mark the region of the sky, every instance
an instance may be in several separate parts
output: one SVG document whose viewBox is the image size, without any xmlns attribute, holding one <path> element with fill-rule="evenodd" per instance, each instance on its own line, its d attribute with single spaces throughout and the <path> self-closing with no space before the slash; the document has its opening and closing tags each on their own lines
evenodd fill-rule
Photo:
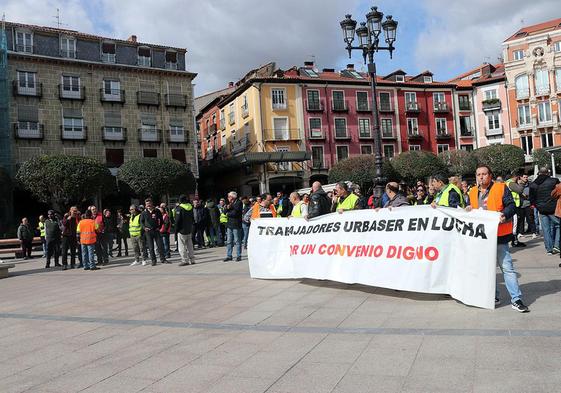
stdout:
<svg viewBox="0 0 561 393">
<path fill-rule="evenodd" d="M 357 51 L 349 60 L 339 23 L 348 12 L 360 23 L 374 3 L 362 0 L 60 0 L 1 0 L 0 9 L 8 21 L 57 27 L 57 7 L 60 11 L 62 27 L 115 38 L 125 39 L 133 34 L 142 42 L 186 48 L 188 52 L 186 60 L 188 70 L 199 74 L 194 82 L 196 96 L 226 87 L 229 81 L 240 80 L 248 71 L 273 60 L 280 69 L 303 65 L 304 61 L 315 61 L 318 68 L 343 68 L 351 62 L 360 70 L 365 67 L 361 56 Z M 375 3 L 384 14 L 391 15 L 398 23 L 396 50 L 391 60 L 387 52 L 378 52 L 376 61 L 380 76 L 401 68 L 412 76 L 428 69 L 434 73 L 435 80 L 448 80 L 484 62 L 496 63 L 501 55 L 501 43 L 521 27 L 561 17 L 560 0 L 388 0 L 379 0 Z"/>
</svg>

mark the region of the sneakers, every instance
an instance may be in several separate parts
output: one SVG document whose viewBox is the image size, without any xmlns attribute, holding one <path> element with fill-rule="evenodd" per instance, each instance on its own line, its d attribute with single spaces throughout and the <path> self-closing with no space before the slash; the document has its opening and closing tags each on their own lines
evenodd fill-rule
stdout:
<svg viewBox="0 0 561 393">
<path fill-rule="evenodd" d="M 557 247 L 553 247 L 552 252 L 553 254 L 557 254 L 560 253 L 560 249 Z"/>
<path fill-rule="evenodd" d="M 146 260 L 143 260 L 142 262 L 142 266 L 147 266 L 148 264 Z"/>
<path fill-rule="evenodd" d="M 137 260 L 133 261 L 130 265 L 131 266 L 135 266 L 140 264 L 141 263 Z"/>
<path fill-rule="evenodd" d="M 539 236 L 535 233 L 533 235 L 532 233 L 531 239 L 535 239 Z"/>
<path fill-rule="evenodd" d="M 236 262 L 240 262 L 242 260 L 241 256 L 237 256 L 239 257 L 236 257 Z"/>
<path fill-rule="evenodd" d="M 529 308 L 523 304 L 521 300 L 518 300 L 512 304 L 512 308 L 517 311 L 521 313 L 525 313 L 529 312 Z"/>
<path fill-rule="evenodd" d="M 553 255 L 553 253 L 551 252 L 547 252 L 548 257 L 549 256 Z"/>
<path fill-rule="evenodd" d="M 231 261 L 234 259 L 231 257 L 227 257 L 222 261 L 225 262 Z"/>
<path fill-rule="evenodd" d="M 512 247 L 526 247 L 526 244 L 521 242 L 517 240 L 512 242 Z"/>
<path fill-rule="evenodd" d="M 177 265 L 179 266 L 186 266 L 190 264 L 187 262 L 182 262 Z"/>
</svg>

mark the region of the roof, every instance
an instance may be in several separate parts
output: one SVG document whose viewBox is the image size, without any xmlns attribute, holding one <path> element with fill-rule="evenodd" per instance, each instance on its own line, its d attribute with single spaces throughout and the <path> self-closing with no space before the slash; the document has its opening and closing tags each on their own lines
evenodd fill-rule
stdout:
<svg viewBox="0 0 561 393">
<path fill-rule="evenodd" d="M 209 93 L 203 95 L 195 98 L 194 103 L 194 110 L 197 117 L 202 111 L 206 110 L 209 105 L 217 100 L 222 98 L 222 97 L 231 93 L 236 89 L 232 86 L 219 90 Z"/>
<path fill-rule="evenodd" d="M 469 88 L 475 86 L 501 81 L 505 79 L 505 71 L 503 62 L 493 65 L 488 63 L 484 63 L 448 81 L 450 83 L 454 83 L 460 88 Z M 475 77 L 469 79 L 469 75 L 479 74 Z"/>
<path fill-rule="evenodd" d="M 514 34 L 505 40 L 504 42 L 506 42 L 518 39 L 529 36 L 552 31 L 561 30 L 561 18 L 557 18 L 552 20 L 529 26 L 524 27 L 519 30 Z"/>
<path fill-rule="evenodd" d="M 15 22 L 6 22 L 6 27 L 22 28 L 50 34 L 65 34 L 80 38 L 91 40 L 105 40 L 133 46 L 149 46 L 153 48 L 171 49 L 183 52 L 187 52 L 186 48 L 180 48 L 156 44 L 152 44 L 112 38 L 80 32 L 74 30 L 57 28 L 44 26 L 24 24 Z"/>
</svg>

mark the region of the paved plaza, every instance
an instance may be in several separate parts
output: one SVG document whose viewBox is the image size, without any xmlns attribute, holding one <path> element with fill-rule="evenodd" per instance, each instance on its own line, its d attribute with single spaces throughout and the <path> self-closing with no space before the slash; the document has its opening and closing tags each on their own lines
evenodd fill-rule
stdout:
<svg viewBox="0 0 561 393">
<path fill-rule="evenodd" d="M 420 294 L 325 281 L 305 280 L 254 281 L 249 277 L 247 259 L 239 263 L 223 263 L 224 248 L 197 251 L 198 264 L 179 268 L 176 255 L 172 265 L 128 267 L 131 258 L 114 259 L 99 271 L 43 269 L 44 260 L 18 261 L 9 278 L 0 281 L 0 392 L 66 393 L 75 392 L 240 392 L 303 393 L 324 392 L 561 392 L 561 272 L 558 256 L 546 256 L 541 238 L 514 253 L 525 301 L 531 308 L 530 314 L 519 314 L 510 308 L 505 289 L 501 283 L 503 305 L 493 311 L 468 307 L 446 296 Z"/>
</svg>

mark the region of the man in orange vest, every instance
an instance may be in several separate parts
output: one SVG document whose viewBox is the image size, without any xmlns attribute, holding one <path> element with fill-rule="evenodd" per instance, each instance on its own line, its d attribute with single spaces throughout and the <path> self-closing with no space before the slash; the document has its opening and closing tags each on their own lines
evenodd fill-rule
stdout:
<svg viewBox="0 0 561 393">
<path fill-rule="evenodd" d="M 499 212 L 501 213 L 498 231 L 497 259 L 499 267 L 503 273 L 505 284 L 511 297 L 511 304 L 513 309 L 519 312 L 524 313 L 529 311 L 528 307 L 521 300 L 522 294 L 518 283 L 517 274 L 514 268 L 512 259 L 509 249 L 509 243 L 513 237 L 513 229 L 512 218 L 516 213 L 514 200 L 510 191 L 504 183 L 493 182 L 491 169 L 486 165 L 479 164 L 476 170 L 476 178 L 478 186 L 470 188 L 469 195 L 470 205 L 465 210 L 480 209 Z M 498 287 L 496 291 L 495 302 L 496 305 L 500 304 Z"/>
<path fill-rule="evenodd" d="M 94 254 L 97 237 L 98 224 L 96 222 L 93 218 L 92 210 L 87 210 L 85 214 L 85 218 L 79 221 L 77 228 L 77 236 L 79 236 L 82 254 L 82 262 L 84 266 L 84 270 L 99 270 L 95 263 Z"/>
</svg>

